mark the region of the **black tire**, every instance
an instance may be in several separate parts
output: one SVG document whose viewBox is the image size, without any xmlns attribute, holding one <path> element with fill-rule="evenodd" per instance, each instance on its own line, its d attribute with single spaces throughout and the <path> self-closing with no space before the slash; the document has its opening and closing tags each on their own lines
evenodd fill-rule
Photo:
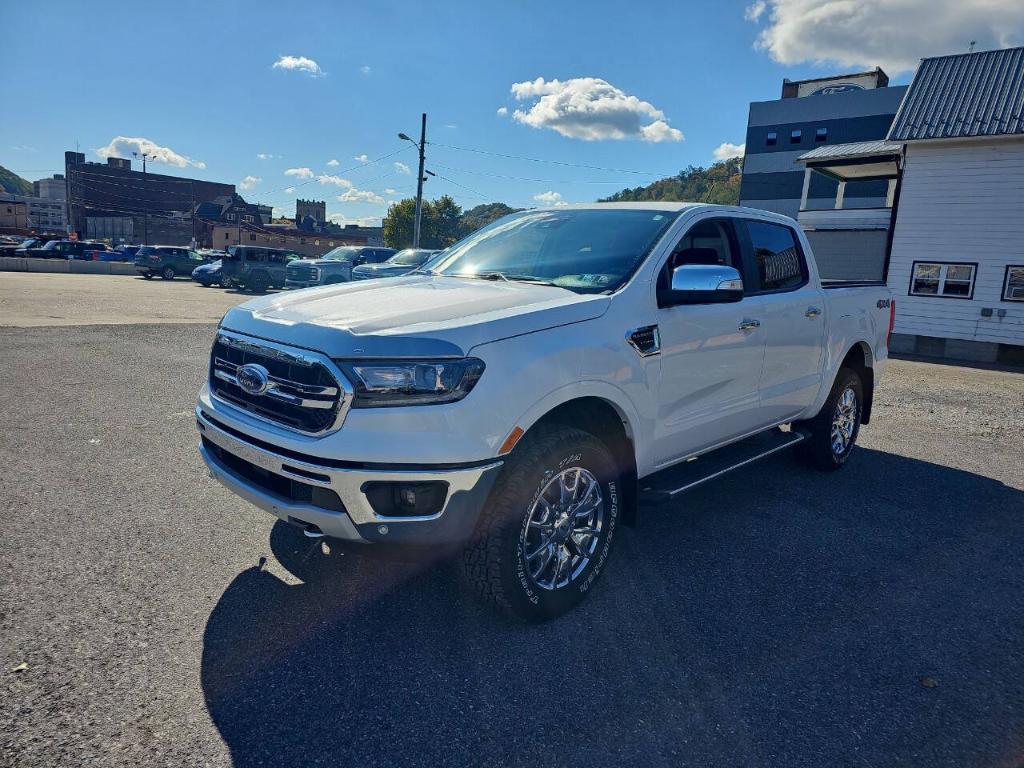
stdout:
<svg viewBox="0 0 1024 768">
<path fill-rule="evenodd" d="M 540 428 L 526 436 L 508 459 L 483 511 L 474 535 L 463 551 L 466 573 L 479 595 L 485 600 L 527 621 L 544 621 L 565 613 L 583 600 L 606 565 L 620 512 L 622 480 L 613 456 L 604 443 L 594 435 L 575 428 Z M 539 498 L 565 471 L 570 478 L 572 468 L 585 470 L 592 475 L 601 493 L 600 510 L 581 524 L 598 529 L 596 533 L 584 536 L 585 548 L 572 535 L 566 539 L 566 525 L 551 525 L 549 538 L 539 540 L 550 542 L 559 534 L 564 541 L 563 553 L 571 553 L 571 561 L 539 557 L 549 566 L 540 568 L 542 576 L 560 562 L 568 563 L 565 584 L 558 585 L 558 572 L 549 580 L 555 588 L 544 588 L 532 574 L 525 550 L 526 546 L 548 548 L 527 537 L 548 537 L 548 529 L 528 525 Z M 575 515 L 567 515 L 569 524 L 576 520 Z M 584 548 L 590 553 L 586 561 L 582 552 Z"/>
<path fill-rule="evenodd" d="M 251 290 L 255 293 L 265 293 L 270 285 L 269 277 L 264 273 L 260 272 L 253 275 L 253 276 L 250 282 Z"/>
<path fill-rule="evenodd" d="M 161 275 L 162 279 L 167 280 L 172 280 L 176 277 L 176 272 L 172 266 L 166 266 L 161 270 Z"/>
<path fill-rule="evenodd" d="M 808 431 L 811 436 L 798 446 L 798 454 L 811 466 L 824 471 L 832 471 L 840 469 L 846 462 L 853 450 L 859 431 L 863 409 L 863 385 L 859 374 L 852 369 L 840 368 L 831 391 L 820 412 L 812 419 L 794 424 L 794 427 Z M 852 391 L 855 404 L 851 427 L 847 438 L 840 449 L 833 443 L 832 434 L 833 425 L 840 416 L 841 402 L 848 389 Z"/>
<path fill-rule="evenodd" d="M 153 278 L 153 274 L 150 272 L 145 272 L 147 273 L 142 273 L 143 278 L 147 280 L 151 280 Z"/>
</svg>

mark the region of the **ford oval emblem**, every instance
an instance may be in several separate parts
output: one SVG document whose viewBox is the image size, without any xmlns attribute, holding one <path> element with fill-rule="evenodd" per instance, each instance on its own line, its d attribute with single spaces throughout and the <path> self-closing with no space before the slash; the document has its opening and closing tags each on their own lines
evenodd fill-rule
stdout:
<svg viewBox="0 0 1024 768">
<path fill-rule="evenodd" d="M 248 394 L 256 396 L 264 394 L 268 389 L 270 380 L 268 370 L 262 366 L 257 364 L 247 364 L 242 366 L 237 370 L 236 377 L 239 385 L 242 390 Z"/>
</svg>

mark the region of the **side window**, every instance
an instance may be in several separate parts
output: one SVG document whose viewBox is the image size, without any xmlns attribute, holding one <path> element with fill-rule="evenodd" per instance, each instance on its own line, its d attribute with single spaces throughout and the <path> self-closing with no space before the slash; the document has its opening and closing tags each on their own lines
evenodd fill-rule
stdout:
<svg viewBox="0 0 1024 768">
<path fill-rule="evenodd" d="M 1002 300 L 1007 301 L 1024 301 L 1024 266 L 1020 265 L 1008 265 L 1005 272 Z"/>
<path fill-rule="evenodd" d="M 756 272 L 761 292 L 770 292 L 792 290 L 802 286 L 808 278 L 806 263 L 797 239 L 792 229 L 784 225 L 748 220 L 746 225 L 751 244 Z"/>
<path fill-rule="evenodd" d="M 970 263 L 961 264 L 914 262 L 909 295 L 933 296 L 970 299 L 972 297 L 976 267 Z"/>
<path fill-rule="evenodd" d="M 657 288 L 662 291 L 670 286 L 672 271 L 681 266 L 691 264 L 731 266 L 742 272 L 740 250 L 732 222 L 726 219 L 707 219 L 698 222 L 691 227 L 676 245 L 658 276 Z"/>
</svg>

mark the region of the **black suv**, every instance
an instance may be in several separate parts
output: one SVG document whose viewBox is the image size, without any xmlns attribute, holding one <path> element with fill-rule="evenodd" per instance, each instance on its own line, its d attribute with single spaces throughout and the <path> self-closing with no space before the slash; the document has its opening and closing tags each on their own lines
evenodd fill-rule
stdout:
<svg viewBox="0 0 1024 768">
<path fill-rule="evenodd" d="M 178 276 L 190 277 L 195 268 L 210 261 L 198 253 L 186 247 L 174 246 L 143 246 L 137 251 L 134 262 L 136 271 L 147 279 L 151 279 L 154 275 L 159 275 L 166 280 L 171 280 Z"/>
</svg>

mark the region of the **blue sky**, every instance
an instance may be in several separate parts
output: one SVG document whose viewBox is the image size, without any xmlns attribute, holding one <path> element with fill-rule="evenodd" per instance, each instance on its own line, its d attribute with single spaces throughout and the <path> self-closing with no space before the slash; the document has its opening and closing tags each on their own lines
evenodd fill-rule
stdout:
<svg viewBox="0 0 1024 768">
<path fill-rule="evenodd" d="M 876 19 L 860 33 L 842 17 L 851 4 L 828 0 L 758 0 L 752 2 L 543 2 L 320 3 L 272 4 L 223 2 L 38 2 L 0 2 L 6 65 L 0 72 L 5 118 L 0 123 L 0 163 L 32 180 L 62 170 L 64 150 L 78 148 L 94 161 L 100 151 L 130 152 L 131 144 L 115 137 L 148 139 L 174 164 L 152 164 L 152 170 L 240 184 L 247 200 L 273 204 L 291 214 L 296 196 L 328 200 L 328 212 L 345 221 L 380 219 L 389 201 L 414 194 L 415 178 L 393 163 L 415 168 L 415 149 L 395 137 L 399 130 L 416 136 L 421 111 L 429 113 L 427 168 L 438 174 L 425 185 L 429 198 L 448 192 L 464 207 L 495 200 L 526 207 L 540 202 L 586 201 L 672 173 L 690 164 L 707 166 L 722 143 L 742 144 L 749 101 L 776 98 L 783 81 L 883 64 L 896 83 L 909 81 L 916 57 L 964 50 L 968 35 L 982 48 L 1017 43 L 1024 21 L 1020 0 L 993 0 L 985 13 L 943 0 L 899 0 L 900 17 L 878 35 L 877 13 L 895 0 L 866 0 L 857 6 Z M 500 157 L 486 152 L 557 161 L 566 165 Z M 806 21 L 822 8 L 836 19 Z"/>
</svg>

